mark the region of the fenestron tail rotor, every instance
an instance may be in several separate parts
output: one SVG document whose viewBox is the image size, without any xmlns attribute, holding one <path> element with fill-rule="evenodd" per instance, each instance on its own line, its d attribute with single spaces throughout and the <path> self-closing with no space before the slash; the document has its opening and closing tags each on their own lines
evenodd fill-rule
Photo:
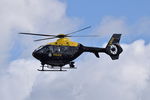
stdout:
<svg viewBox="0 0 150 100">
<path fill-rule="evenodd" d="M 39 36 L 47 37 L 49 38 L 38 39 L 33 41 L 39 41 L 51 39 L 59 38 L 72 37 L 98 37 L 101 35 L 92 35 L 78 36 L 73 36 L 70 34 L 74 34 L 81 31 L 85 30 L 89 28 L 91 28 L 91 26 L 89 26 L 84 28 L 83 28 L 79 30 L 69 33 L 65 34 L 51 35 L 47 34 L 43 34 L 31 33 L 26 33 L 22 32 L 18 34 L 28 35 L 32 35 Z"/>
</svg>

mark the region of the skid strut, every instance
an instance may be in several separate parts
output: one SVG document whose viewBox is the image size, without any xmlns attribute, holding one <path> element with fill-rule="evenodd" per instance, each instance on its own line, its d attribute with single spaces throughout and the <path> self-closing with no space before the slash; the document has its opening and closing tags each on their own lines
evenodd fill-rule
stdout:
<svg viewBox="0 0 150 100">
<path fill-rule="evenodd" d="M 41 65 L 41 69 L 38 69 L 38 71 L 68 71 L 64 69 L 76 69 L 75 64 L 74 66 L 74 62 L 70 62 L 69 65 L 69 67 L 58 66 L 54 66 L 48 65 L 45 66 L 45 64 L 41 63 L 42 67 Z M 45 68 L 46 66 L 46 70 Z"/>
<path fill-rule="evenodd" d="M 66 71 L 68 70 L 64 70 L 62 66 L 55 68 L 57 67 L 51 67 L 42 65 L 41 67 L 43 68 L 39 69 L 36 70 L 40 71 Z M 43 67 L 46 67 L 50 69 L 46 69 Z"/>
</svg>

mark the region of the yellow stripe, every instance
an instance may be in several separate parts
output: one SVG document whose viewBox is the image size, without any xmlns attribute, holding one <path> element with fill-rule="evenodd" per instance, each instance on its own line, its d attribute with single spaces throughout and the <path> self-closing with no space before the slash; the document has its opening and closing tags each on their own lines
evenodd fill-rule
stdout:
<svg viewBox="0 0 150 100">
<path fill-rule="evenodd" d="M 113 42 L 115 38 L 111 37 L 113 38 L 110 40 L 108 45 L 112 45 Z"/>
<path fill-rule="evenodd" d="M 76 42 L 70 41 L 70 39 L 68 38 L 61 38 L 59 39 L 55 42 L 48 43 L 48 44 L 53 45 L 67 46 L 78 46 L 78 43 Z"/>
</svg>

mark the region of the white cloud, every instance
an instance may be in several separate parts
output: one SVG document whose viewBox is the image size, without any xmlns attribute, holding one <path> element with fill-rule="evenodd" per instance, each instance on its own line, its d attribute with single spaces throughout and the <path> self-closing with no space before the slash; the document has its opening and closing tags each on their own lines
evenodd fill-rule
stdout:
<svg viewBox="0 0 150 100">
<path fill-rule="evenodd" d="M 9 66 L 9 70 L 8 68 L 6 72 L 5 70 L 5 74 L 1 74 L 0 79 L 1 87 L 0 92 L 0 96 L 2 100 L 23 100 L 29 95 L 32 90 L 32 86 L 34 85 L 34 80 L 35 82 L 36 77 L 39 73 L 37 72 L 36 67 L 37 66 L 40 64 L 33 60 L 29 60 L 21 59 L 20 60 L 16 60 L 12 62 L 11 63 Z"/>
<path fill-rule="evenodd" d="M 41 64 L 34 61 L 26 58 L 29 58 L 31 54 L 33 49 L 44 42 L 37 44 L 33 44 L 32 39 L 33 41 L 32 37 L 25 37 L 27 36 L 22 37 L 17 34 L 19 32 L 30 32 L 47 33 L 51 32 L 55 34 L 57 33 L 70 31 L 71 30 L 79 23 L 79 19 L 69 18 L 66 15 L 66 4 L 57 0 L 47 0 L 43 1 L 31 0 L 12 0 L 14 1 L 6 0 L 1 0 L 0 3 L 0 14 L 1 12 L 0 21 L 1 21 L 0 26 L 0 45 L 1 49 L 0 54 L 1 55 L 0 60 L 1 69 L 0 72 L 0 81 L 2 87 L 4 87 L 0 89 L 0 96 L 2 100 L 23 100 L 30 95 L 31 89 L 32 91 L 32 86 L 34 86 L 34 80 L 37 79 L 37 75 L 39 74 L 36 69 L 38 68 L 35 68 Z M 22 49 L 21 56 L 22 54 L 24 59 L 12 60 L 11 58 L 11 62 L 8 61 L 11 56 L 12 55 L 14 56 L 15 54 L 9 54 L 12 53 L 10 50 L 14 50 L 14 46 L 16 51 L 12 52 L 14 53 L 18 53 Z"/>
<path fill-rule="evenodd" d="M 1 12 L 0 21 L 0 33 L 1 40 L 0 45 L 1 47 L 0 56 L 1 54 L 0 61 L 1 66 L 3 66 L 2 62 L 6 61 L 10 56 L 9 52 L 13 45 L 18 45 L 13 42 L 18 43 L 18 39 L 19 37 L 21 42 L 21 47 L 17 47 L 18 49 L 23 48 L 23 53 L 21 53 L 25 59 L 14 60 L 10 62 L 6 62 L 7 64 L 6 70 L 2 70 L 0 74 L 0 81 L 1 87 L 0 92 L 0 96 L 2 100 L 50 100 L 48 99 L 56 100 L 60 100 L 60 98 L 63 100 L 69 99 L 76 100 L 98 100 L 96 99 L 108 100 L 112 99 L 119 100 L 137 100 L 141 99 L 145 100 L 149 100 L 149 95 L 150 87 L 149 83 L 150 69 L 150 65 L 149 61 L 150 57 L 149 53 L 150 49 L 150 44 L 145 45 L 144 40 L 138 40 L 131 44 L 123 44 L 124 51 L 121 55 L 119 60 L 113 62 L 106 54 L 102 54 L 100 59 L 96 59 L 92 54 L 87 56 L 83 57 L 80 62 L 77 62 L 78 69 L 66 72 L 39 72 L 36 70 L 40 63 L 31 59 L 27 59 L 35 47 L 43 43 L 35 44 L 32 43 L 32 37 L 22 37 L 17 35 L 16 32 L 38 32 L 42 33 L 49 32 L 55 33 L 66 32 L 71 30 L 79 23 L 77 19 L 71 19 L 66 16 L 66 4 L 57 0 L 47 0 L 43 1 L 31 0 L 0 0 L 0 14 Z M 105 33 L 133 33 L 136 28 L 136 33 L 148 33 L 149 19 L 143 19 L 132 26 L 127 26 L 125 18 L 105 17 L 100 24 L 99 32 L 104 34 Z"/>
<path fill-rule="evenodd" d="M 79 22 L 78 19 L 68 18 L 66 15 L 66 7 L 65 3 L 61 2 L 57 0 L 46 0 L 42 1 L 32 0 L 12 0 L 14 1 L 6 0 L 1 0 L 0 3 L 0 14 L 1 12 L 0 21 L 0 33 L 1 40 L 0 45 L 1 49 L 0 54 L 1 55 L 0 59 L 0 63 L 2 63 L 7 60 L 6 59 L 10 57 L 9 51 L 13 48 L 14 45 L 18 45 L 20 41 L 21 43 L 20 47 L 17 47 L 19 52 L 20 48 L 21 49 L 23 53 L 22 55 L 25 57 L 25 56 L 30 57 L 29 52 L 32 52 L 33 48 L 38 47 L 36 46 L 45 42 L 43 42 L 38 44 L 34 44 L 31 36 L 22 36 L 22 37 L 17 34 L 19 32 L 29 32 L 48 33 L 52 33 L 54 34 L 62 32 L 66 32 L 73 29 Z"/>
<path fill-rule="evenodd" d="M 48 99 L 59 100 L 60 98 L 63 100 L 69 99 L 76 100 L 82 100 L 84 99 L 89 100 L 93 99 L 94 100 L 101 99 L 105 100 L 109 100 L 113 98 L 115 100 L 138 100 L 142 98 L 149 97 L 149 92 L 147 92 L 149 87 L 150 67 L 149 59 L 150 59 L 149 51 L 150 49 L 150 44 L 145 45 L 143 40 L 138 40 L 131 44 L 123 44 L 124 52 L 120 55 L 120 59 L 116 61 L 112 61 L 107 54 L 101 54 L 101 58 L 97 59 L 93 54 L 85 56 L 84 62 L 77 62 L 76 66 L 79 68 L 75 70 L 70 70 L 66 72 L 37 72 L 36 70 L 40 63 L 32 60 L 17 60 L 11 63 L 7 73 L 7 76 L 6 74 L 0 77 L 1 82 L 1 91 L 0 93 L 4 99 L 2 100 L 9 100 L 10 97 L 13 100 L 28 100 L 50 100 Z"/>
</svg>

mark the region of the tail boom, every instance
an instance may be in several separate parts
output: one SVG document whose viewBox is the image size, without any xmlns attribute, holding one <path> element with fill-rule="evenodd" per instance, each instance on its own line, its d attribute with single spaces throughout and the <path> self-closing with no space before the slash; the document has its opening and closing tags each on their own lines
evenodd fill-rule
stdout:
<svg viewBox="0 0 150 100">
<path fill-rule="evenodd" d="M 119 42 L 120 42 L 121 34 L 113 34 L 106 47 L 107 48 L 103 48 L 91 47 L 82 46 L 83 53 L 84 52 L 90 52 L 95 54 L 95 56 L 99 58 L 99 56 L 100 58 L 99 53 L 105 53 L 109 55 L 113 61 L 114 60 L 115 60 L 119 58 L 119 56 L 123 50 L 120 45 Z"/>
<path fill-rule="evenodd" d="M 85 52 L 89 52 L 94 53 L 97 58 L 101 57 L 99 56 L 99 52 L 104 52 L 105 53 L 106 52 L 106 48 L 101 48 L 93 47 L 89 47 L 83 46 L 83 51 Z"/>
</svg>

